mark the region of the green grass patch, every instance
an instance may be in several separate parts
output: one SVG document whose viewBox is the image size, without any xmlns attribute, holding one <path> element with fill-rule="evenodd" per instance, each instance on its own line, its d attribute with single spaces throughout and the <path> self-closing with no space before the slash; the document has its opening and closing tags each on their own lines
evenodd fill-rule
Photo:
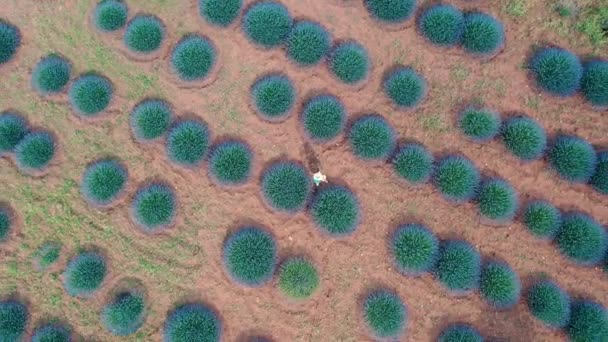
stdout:
<svg viewBox="0 0 608 342">
<path fill-rule="evenodd" d="M 299 299 L 304 299 L 310 297 L 316 290 L 319 284 L 319 278 L 318 273 L 313 263 L 304 258 L 296 257 L 286 261 L 281 265 L 279 273 L 279 287 L 283 293 L 292 298 Z"/>
</svg>

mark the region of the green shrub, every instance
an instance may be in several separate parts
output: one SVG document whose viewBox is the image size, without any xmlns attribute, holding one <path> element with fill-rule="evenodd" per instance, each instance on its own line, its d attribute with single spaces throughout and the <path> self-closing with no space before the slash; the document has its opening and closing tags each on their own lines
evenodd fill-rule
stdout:
<svg viewBox="0 0 608 342">
<path fill-rule="evenodd" d="M 58 260 L 61 254 L 62 246 L 60 243 L 54 242 L 46 242 L 37 249 L 36 254 L 36 262 L 38 267 L 40 271 L 44 271 Z"/>
<path fill-rule="evenodd" d="M 319 63 L 327 53 L 330 47 L 331 41 L 329 33 L 319 24 L 311 21 L 303 20 L 295 24 L 290 32 L 286 42 L 286 48 L 288 57 L 292 60 L 301 65 L 307 66 Z"/>
<path fill-rule="evenodd" d="M 22 303 L 15 301 L 0 301 L 0 339 L 3 341 L 21 341 L 24 336 L 29 318 L 29 313 L 27 307 Z"/>
<path fill-rule="evenodd" d="M 529 66 L 538 86 L 544 90 L 554 95 L 563 97 L 574 95 L 579 88 L 583 71 L 581 63 L 578 57 L 569 51 L 559 48 L 544 48 L 536 53 L 529 62 Z"/>
<path fill-rule="evenodd" d="M 597 222 L 591 217 L 583 213 L 576 212 L 564 215 L 562 219 L 562 224 L 556 238 L 557 243 L 561 253 L 577 263 L 584 265 L 596 265 L 602 261 L 606 252 L 607 242 L 606 232 L 602 225 Z"/>
<path fill-rule="evenodd" d="M 32 85 L 34 89 L 43 94 L 56 93 L 62 91 L 67 84 L 70 78 L 71 66 L 69 61 L 57 55 L 51 54 L 39 61 L 32 73 Z"/>
<path fill-rule="evenodd" d="M 149 99 L 150 100 L 145 100 L 136 105 L 132 112 L 131 111 L 130 122 L 131 128 L 136 138 L 141 141 L 147 141 L 157 139 L 166 133 L 170 126 L 173 119 L 173 112 L 170 105 L 163 100 Z"/>
<path fill-rule="evenodd" d="M 15 155 L 17 167 L 23 171 L 38 171 L 43 170 L 47 167 L 54 157 L 56 152 L 56 144 L 54 138 L 49 133 L 42 131 L 34 131 L 27 134 L 15 147 Z"/>
<path fill-rule="evenodd" d="M 104 307 L 102 314 L 102 322 L 105 328 L 112 334 L 116 336 L 125 336 L 133 334 L 143 325 L 145 318 L 145 309 L 146 303 L 143 295 L 135 291 L 119 293 L 113 300 Z"/>
<path fill-rule="evenodd" d="M 216 63 L 217 53 L 213 43 L 206 38 L 195 34 L 190 34 L 181 39 L 172 51 L 171 60 L 172 68 L 181 80 L 186 81 L 194 81 L 206 78 Z"/>
<path fill-rule="evenodd" d="M 597 159 L 596 153 L 592 145 L 584 139 L 574 136 L 569 136 L 563 135 L 557 137 L 553 145 L 548 152 L 549 163 L 561 178 L 574 183 L 584 183 L 589 181 L 595 170 Z"/>
<path fill-rule="evenodd" d="M 310 207 L 310 213 L 316 225 L 323 231 L 333 236 L 339 236 L 351 234 L 356 229 L 359 222 L 359 204 L 355 195 L 348 189 L 342 186 L 328 186 L 319 189 L 313 198 Z"/>
<path fill-rule="evenodd" d="M 364 80 L 368 76 L 370 69 L 370 62 L 368 54 L 364 47 L 358 43 L 350 41 L 339 44 L 330 52 L 328 61 L 330 70 L 340 81 L 349 84 L 354 84 Z"/>
<path fill-rule="evenodd" d="M 243 0 L 199 0 L 199 13 L 206 21 L 216 26 L 225 27 L 229 26 L 238 16 L 243 4 Z"/>
<path fill-rule="evenodd" d="M 295 103 L 296 91 L 292 81 L 286 76 L 282 74 L 270 74 L 261 78 L 255 82 L 251 89 L 252 101 L 258 113 L 265 119 L 273 121 L 278 121 L 287 117 Z"/>
<path fill-rule="evenodd" d="M 468 107 L 458 115 L 458 126 L 461 132 L 470 139 L 475 142 L 486 142 L 494 139 L 499 132 L 501 127 L 501 120 L 499 115 L 495 112 L 486 108 Z"/>
<path fill-rule="evenodd" d="M 502 23 L 490 15 L 483 13 L 469 13 L 464 16 L 464 30 L 462 36 L 462 45 L 465 51 L 477 55 L 491 55 L 495 53 L 504 46 L 505 35 Z"/>
<path fill-rule="evenodd" d="M 223 253 L 223 257 L 225 266 L 232 279 L 239 283 L 248 286 L 261 286 L 272 278 L 277 262 L 277 250 L 276 243 L 273 237 L 263 229 L 251 226 L 239 228 L 239 230 L 231 234 L 224 244 Z"/>
<path fill-rule="evenodd" d="M 90 73 L 81 76 L 73 82 L 69 90 L 70 101 L 72 106 L 78 114 L 87 117 L 94 117 L 107 108 L 111 101 L 113 96 L 113 87 L 110 81 L 105 77 L 95 74 Z"/>
<path fill-rule="evenodd" d="M 391 23 L 399 23 L 407 20 L 414 14 L 416 7 L 417 0 L 365 0 L 364 3 L 368 11 L 373 18 L 382 22 Z"/>
<path fill-rule="evenodd" d="M 581 90 L 585 98 L 593 105 L 601 108 L 608 107 L 608 61 L 598 60 L 587 63 L 584 67 L 584 72 L 581 81 Z"/>
<path fill-rule="evenodd" d="M 537 238 L 550 240 L 554 238 L 558 231 L 561 225 L 561 212 L 552 204 L 546 201 L 533 201 L 527 205 L 523 212 L 522 219 L 523 223 L 530 232 Z"/>
<path fill-rule="evenodd" d="M 398 67 L 390 73 L 384 81 L 383 85 L 385 94 L 389 97 L 394 104 L 400 107 L 408 108 L 412 108 L 419 104 L 425 97 L 427 85 L 423 77 L 418 73 L 409 67 Z"/>
<path fill-rule="evenodd" d="M 247 37 L 253 42 L 265 48 L 274 48 L 284 43 L 288 36 L 292 25 L 292 18 L 287 8 L 283 5 L 274 1 L 262 1 L 251 6 L 244 15 L 242 27 Z"/>
<path fill-rule="evenodd" d="M 484 265 L 481 272 L 480 281 L 480 291 L 483 298 L 491 305 L 497 308 L 502 309 L 510 308 L 518 302 L 520 296 L 521 288 L 519 277 L 510 266 L 504 263 L 492 261 Z"/>
<path fill-rule="evenodd" d="M 395 171 L 398 176 L 412 183 L 417 184 L 423 183 L 428 181 L 432 173 L 434 158 L 431 152 L 426 149 L 423 145 L 416 143 L 409 143 L 399 148 L 392 161 L 394 171 Z"/>
<path fill-rule="evenodd" d="M 608 152 L 604 151 L 597 154 L 597 162 L 594 174 L 593 175 L 590 180 L 591 186 L 597 191 L 605 195 L 608 195 Z"/>
<path fill-rule="evenodd" d="M 541 157 L 545 151 L 547 144 L 547 138 L 544 128 L 538 124 L 535 120 L 525 117 L 517 117 L 506 121 L 502 128 L 502 138 L 506 148 L 513 154 L 519 158 L 525 161 L 537 159 Z"/>
<path fill-rule="evenodd" d="M 153 183 L 140 188 L 133 199 L 132 206 L 132 215 L 135 222 L 146 232 L 155 232 L 166 228 L 174 222 L 177 210 L 177 205 L 175 195 L 173 191 L 168 185 L 160 183 Z"/>
<path fill-rule="evenodd" d="M 219 317 L 213 310 L 205 305 L 197 304 L 185 304 L 180 306 L 170 313 L 165 322 L 164 327 L 164 342 L 190 342 L 194 341 L 211 342 L 219 342 L 222 334 L 222 325 Z"/>
<path fill-rule="evenodd" d="M 454 46 L 460 43 L 462 37 L 464 26 L 464 17 L 461 11 L 457 8 L 451 5 L 446 5 L 439 4 L 430 7 L 423 12 L 418 21 L 418 28 L 424 37 L 433 44 L 441 46 Z"/>
<path fill-rule="evenodd" d="M 303 258 L 296 257 L 288 260 L 281 266 L 279 274 L 279 286 L 283 293 L 290 297 L 298 299 L 303 299 L 312 295 L 317 289 L 319 282 L 319 278 L 318 273 L 314 265 L 309 261 Z"/>
<path fill-rule="evenodd" d="M 401 335 L 405 329 L 407 320 L 407 310 L 404 304 L 397 294 L 384 290 L 376 290 L 368 295 L 363 305 L 363 311 L 365 320 L 372 333 L 378 338 L 396 338 Z"/>
<path fill-rule="evenodd" d="M 312 98 L 305 104 L 301 116 L 301 120 L 305 132 L 311 140 L 318 142 L 326 142 L 338 136 L 344 128 L 346 121 L 346 111 L 340 100 L 334 96 L 330 95 L 320 95 Z"/>
<path fill-rule="evenodd" d="M 262 190 L 264 198 L 271 207 L 279 211 L 293 213 L 303 209 L 308 199 L 312 187 L 310 178 L 307 171 L 299 165 L 293 162 L 276 162 L 265 170 L 262 179 Z"/>
<path fill-rule="evenodd" d="M 161 46 L 166 34 L 165 29 L 161 21 L 156 17 L 152 15 L 137 15 L 129 21 L 124 36 L 124 43 L 128 49 L 135 53 L 148 54 L 158 50 Z"/>
<path fill-rule="evenodd" d="M 435 185 L 444 197 L 449 200 L 457 202 L 465 202 L 473 198 L 480 184 L 480 174 L 478 170 L 475 166 L 472 161 L 464 157 L 456 155 L 453 155 L 442 158 L 436 166 L 433 181 Z"/>
<path fill-rule="evenodd" d="M 512 220 L 518 207 L 518 197 L 516 191 L 509 183 L 502 179 L 495 178 L 483 182 L 479 188 L 476 200 L 481 214 L 488 219 L 500 221 L 508 221 Z"/>
<path fill-rule="evenodd" d="M 546 325 L 552 328 L 563 328 L 568 322 L 570 318 L 570 299 L 567 293 L 552 281 L 548 280 L 541 280 L 533 285 L 528 291 L 526 300 L 529 309 L 532 315 Z"/>
<path fill-rule="evenodd" d="M 31 342 L 72 342 L 72 336 L 71 329 L 65 326 L 56 324 L 49 324 L 38 328 L 34 331 Z"/>
<path fill-rule="evenodd" d="M 197 121 L 189 120 L 191 121 L 183 121 L 177 124 L 170 130 L 166 144 L 166 151 L 168 156 L 171 161 L 179 165 L 191 167 L 200 164 L 207 155 L 211 140 L 211 136 L 207 124 Z"/>
<path fill-rule="evenodd" d="M 437 341 L 440 342 L 483 342 L 484 340 L 478 330 L 467 324 L 463 324 L 459 323 L 457 324 L 453 324 L 445 328 L 442 332 Z"/>
<path fill-rule="evenodd" d="M 127 21 L 128 13 L 128 9 L 125 3 L 121 0 L 102 0 L 97 5 L 94 12 L 94 22 L 97 29 L 101 31 L 108 32 L 117 30 L 123 27 Z"/>
<path fill-rule="evenodd" d="M 387 159 L 394 150 L 396 142 L 395 134 L 394 130 L 388 121 L 381 116 L 374 114 L 370 114 L 357 119 L 351 126 L 348 136 L 351 148 L 356 157 L 366 160 L 380 160 Z"/>
<path fill-rule="evenodd" d="M 12 214 L 9 209 L 4 207 L 0 206 L 0 242 L 3 242 L 7 240 L 10 234 L 13 229 L 13 221 Z"/>
<path fill-rule="evenodd" d="M 417 276 L 430 271 L 434 268 L 439 252 L 439 243 L 437 237 L 426 227 L 420 224 L 407 224 L 398 228 L 392 236 L 390 246 L 390 252 L 391 252 L 398 270 L 406 275 L 413 276 Z"/>
<path fill-rule="evenodd" d="M 577 13 L 577 21 L 575 26 L 577 30 L 585 35 L 594 48 L 601 50 L 608 42 L 608 37 L 606 34 L 606 28 L 608 24 L 608 7 L 599 1 L 596 6 L 592 5 L 594 3 L 589 3 L 589 5 L 584 7 L 581 13 Z M 576 10 L 577 2 L 574 2 L 574 10 Z"/>
<path fill-rule="evenodd" d="M 209 163 L 209 171 L 213 178 L 221 184 L 234 185 L 242 184 L 248 180 L 251 174 L 253 154 L 248 146 L 244 143 L 234 140 L 230 140 L 221 143 L 213 147 L 210 154 Z"/>
<path fill-rule="evenodd" d="M 569 322 L 565 329 L 570 341 L 575 342 L 604 341 L 608 340 L 608 314 L 606 310 L 601 304 L 587 300 L 578 300 L 580 301 L 573 302 L 571 308 L 571 317 Z"/>
<path fill-rule="evenodd" d="M 29 130 L 27 122 L 21 115 L 10 112 L 4 112 L 0 114 L 0 155 L 8 152 L 12 152 L 18 143 L 25 137 Z"/>
<path fill-rule="evenodd" d="M 438 258 L 434 272 L 437 280 L 451 292 L 458 293 L 466 292 L 472 290 L 476 290 L 479 286 L 481 267 L 481 257 L 478 251 L 469 243 L 465 241 L 455 240 L 448 240 L 441 244 Z"/>
<path fill-rule="evenodd" d="M 21 35 L 19 29 L 15 26 L 1 19 L 0 20 L 0 64 L 3 64 L 11 60 L 20 46 L 21 44 Z"/>
<path fill-rule="evenodd" d="M 84 252 L 72 258 L 68 264 L 64 274 L 64 286 L 69 295 L 77 297 L 90 297 L 101 288 L 103 282 L 108 272 L 107 265 L 104 257 L 95 252 Z"/>
<path fill-rule="evenodd" d="M 95 162 L 86 168 L 82 181 L 81 190 L 86 200 L 90 203 L 97 205 L 108 205 L 117 198 L 124 189 L 128 178 L 127 170 L 116 160 L 112 159 L 103 159 Z"/>
</svg>

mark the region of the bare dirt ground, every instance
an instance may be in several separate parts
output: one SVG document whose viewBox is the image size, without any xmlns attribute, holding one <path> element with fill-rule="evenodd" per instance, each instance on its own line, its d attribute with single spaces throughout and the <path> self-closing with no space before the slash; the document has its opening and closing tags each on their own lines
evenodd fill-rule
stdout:
<svg viewBox="0 0 608 342">
<path fill-rule="evenodd" d="M 119 35 L 101 36 L 87 24 L 94 0 L 35 1 L 31 0 L 3 0 L 0 14 L 21 28 L 24 41 L 14 62 L 0 68 L 0 109 L 17 109 L 35 124 L 56 132 L 63 153 L 44 178 L 32 178 L 19 174 L 9 159 L 0 159 L 0 199 L 11 204 L 21 221 L 18 234 L 0 248 L 0 296 L 17 295 L 29 301 L 33 322 L 53 316 L 68 322 L 87 340 L 116 340 L 99 325 L 99 312 L 114 287 L 126 278 L 136 278 L 146 287 L 151 303 L 148 319 L 138 333 L 121 341 L 160 341 L 165 314 L 177 303 L 195 299 L 212 303 L 221 314 L 226 342 L 253 334 L 266 335 L 277 341 L 365 341 L 369 339 L 359 318 L 359 297 L 375 285 L 394 289 L 407 304 L 409 313 L 406 341 L 432 341 L 447 322 L 470 322 L 488 336 L 507 341 L 565 341 L 563 333 L 551 331 L 533 319 L 522 300 L 511 310 L 497 312 L 485 304 L 476 293 L 453 298 L 429 275 L 414 279 L 401 276 L 392 267 L 386 245 L 387 237 L 398 224 L 416 221 L 426 224 L 442 238 L 459 237 L 471 241 L 485 256 L 503 258 L 518 272 L 525 288 L 538 274 L 548 274 L 572 294 L 585 296 L 608 306 L 608 281 L 600 268 L 584 268 L 567 261 L 552 245 L 535 240 L 518 222 L 499 228 L 481 223 L 473 204 L 456 205 L 446 202 L 430 185 L 414 188 L 399 181 L 387 165 L 370 166 L 354 158 L 343 137 L 331 144 L 312 145 L 328 178 L 346 183 L 357 195 L 363 208 L 360 229 L 345 239 L 331 239 L 321 234 L 304 213 L 288 217 L 271 212 L 261 201 L 258 179 L 265 163 L 280 156 L 305 161 L 304 141 L 295 113 L 285 122 L 273 124 L 263 121 L 249 109 L 249 86 L 260 74 L 283 70 L 298 86 L 298 109 L 307 94 L 324 90 L 341 98 L 351 116 L 372 111 L 387 117 L 402 138 L 419 140 L 437 154 L 457 150 L 472 159 L 485 174 L 502 176 L 516 187 L 523 203 L 527 198 L 544 198 L 566 210 L 579 209 L 608 224 L 608 197 L 598 195 L 585 186 L 567 184 L 552 173 L 544 161 L 522 164 L 497 141 L 480 146 L 464 140 L 453 127 L 454 109 L 473 100 L 505 113 L 524 112 L 542 123 L 551 135 L 561 131 L 580 135 L 599 147 L 608 145 L 608 120 L 605 113 L 593 111 L 580 97 L 559 100 L 537 92 L 530 86 L 523 65 L 533 45 L 548 42 L 585 54 L 593 52 L 542 0 L 529 1 L 525 17 L 510 17 L 505 10 L 508 1 L 450 1 L 461 8 L 477 8 L 501 18 L 507 30 L 506 49 L 491 61 L 478 61 L 456 49 L 445 50 L 432 47 L 417 34 L 413 24 L 390 31 L 370 19 L 360 1 L 283 0 L 295 18 L 313 18 L 329 29 L 335 39 L 355 38 L 367 48 L 373 61 L 373 73 L 364 86 L 355 89 L 334 81 L 324 65 L 303 69 L 290 63 L 281 49 L 259 50 L 247 41 L 237 24 L 225 30 L 209 26 L 199 17 L 194 0 L 128 0 L 131 15 L 141 11 L 158 15 L 167 27 L 169 47 L 185 33 L 199 32 L 211 38 L 221 52 L 221 68 L 214 83 L 204 87 L 181 87 L 168 74 L 168 48 L 153 61 L 136 61 L 122 52 Z M 215 138 L 238 136 L 252 145 L 256 160 L 253 180 L 236 189 L 222 189 L 209 180 L 206 166 L 193 170 L 170 166 L 161 144 L 144 145 L 136 143 L 130 133 L 128 116 L 132 107 L 142 99 L 157 96 L 170 100 L 179 115 L 195 115 L 208 122 Z M 225 235 L 243 222 L 256 222 L 268 228 L 277 238 L 281 259 L 292 254 L 308 254 L 318 265 L 322 283 L 314 298 L 295 304 L 282 296 L 274 282 L 253 290 L 234 285 L 222 268 L 221 250 Z M 30 72 L 39 58 L 51 52 L 60 52 L 72 60 L 75 73 L 96 70 L 114 81 L 116 99 L 110 112 L 96 121 L 80 120 L 72 113 L 66 97 L 42 98 L 30 90 Z M 179 198 L 178 223 L 164 234 L 150 236 L 140 233 L 130 219 L 128 202 L 139 184 L 151 178 L 161 178 L 174 186 Z M 110 209 L 101 210 L 89 207 L 79 194 L 80 177 L 87 163 L 107 155 L 121 157 L 130 172 L 128 196 Z M 67 261 L 79 248 L 95 244 L 109 255 L 111 273 L 100 294 L 87 301 L 71 298 L 63 290 L 61 273 Z M 415 67 L 431 85 L 426 101 L 413 112 L 396 111 L 380 91 L 383 71 L 398 63 Z M 60 241 L 64 247 L 59 264 L 44 274 L 34 270 L 31 254 L 46 240 Z"/>
</svg>

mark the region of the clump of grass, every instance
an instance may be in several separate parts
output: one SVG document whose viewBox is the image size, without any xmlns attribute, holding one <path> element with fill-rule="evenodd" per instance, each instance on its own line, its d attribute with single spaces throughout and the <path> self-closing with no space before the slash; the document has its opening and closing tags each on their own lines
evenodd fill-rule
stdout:
<svg viewBox="0 0 608 342">
<path fill-rule="evenodd" d="M 4 112 L 0 114 L 0 154 L 8 153 L 13 151 L 18 143 L 25 137 L 29 130 L 27 122 L 21 115 L 11 112 Z"/>
<path fill-rule="evenodd" d="M 135 53 L 148 54 L 153 52 L 159 49 L 166 35 L 165 29 L 161 21 L 156 16 L 150 15 L 137 15 L 128 22 L 124 37 L 124 43 L 128 49 Z"/>
<path fill-rule="evenodd" d="M 116 336 L 125 336 L 133 334 L 143 325 L 145 318 L 145 301 L 144 296 L 136 291 L 120 293 L 109 303 L 104 307 L 102 314 L 102 322 L 105 328 L 112 334 Z"/>
<path fill-rule="evenodd" d="M 602 305 L 593 301 L 587 300 L 579 300 L 572 303 L 570 320 L 565 329 L 570 341 L 575 342 L 602 341 L 606 341 L 608 338 L 608 313 Z"/>
<path fill-rule="evenodd" d="M 505 33 L 502 23 L 495 18 L 485 13 L 469 13 L 464 16 L 464 29 L 462 37 L 462 45 L 465 51 L 475 55 L 488 56 L 495 53 L 504 46 Z"/>
<path fill-rule="evenodd" d="M 481 257 L 478 251 L 468 242 L 459 240 L 448 240 L 441 244 L 438 258 L 434 272 L 436 277 L 443 286 L 447 288 L 450 292 L 459 293 L 475 290 L 479 287 L 481 268 Z"/>
<path fill-rule="evenodd" d="M 139 141 L 148 141 L 156 139 L 165 134 L 169 128 L 173 119 L 173 112 L 170 105 L 166 101 L 155 99 L 149 99 L 143 101 L 136 105 L 131 113 L 130 120 L 130 125 L 134 135 Z"/>
<path fill-rule="evenodd" d="M 62 246 L 60 243 L 54 242 L 46 242 L 38 248 L 35 254 L 36 259 L 36 263 L 40 271 L 44 271 L 56 262 L 59 258 L 61 254 Z"/>
<path fill-rule="evenodd" d="M 95 252 L 84 252 L 72 258 L 68 264 L 64 274 L 64 286 L 69 295 L 77 297 L 90 297 L 101 288 L 103 282 L 106 277 L 108 271 L 106 262 L 104 257 Z"/>
<path fill-rule="evenodd" d="M 445 328 L 442 332 L 437 341 L 440 342 L 483 342 L 483 338 L 477 329 L 467 324 L 458 323 L 456 324 L 452 324 Z"/>
<path fill-rule="evenodd" d="M 220 341 L 222 334 L 222 324 L 217 314 L 210 307 L 200 304 L 185 304 L 178 307 L 169 314 L 164 325 L 164 342 L 171 342 L 206 341 L 213 342 Z"/>
<path fill-rule="evenodd" d="M 251 174 L 253 154 L 248 146 L 244 143 L 234 140 L 229 140 L 212 147 L 209 159 L 209 171 L 213 178 L 221 184 L 232 185 L 237 185 L 245 183 L 249 179 Z"/>
<path fill-rule="evenodd" d="M 0 64 L 3 64 L 11 60 L 14 56 L 17 50 L 21 44 L 21 35 L 19 29 L 15 26 L 4 20 L 0 19 Z"/>
<path fill-rule="evenodd" d="M 32 131 L 23 137 L 14 148 L 17 167 L 24 172 L 39 171 L 46 169 L 54 157 L 56 152 L 56 145 L 55 140 L 49 133 L 42 131 Z"/>
<path fill-rule="evenodd" d="M 271 207 L 281 212 L 294 213 L 304 208 L 309 197 L 312 185 L 307 172 L 303 167 L 293 162 L 286 161 L 284 162 L 277 162 L 273 164 L 265 170 L 262 179 L 262 190 L 264 198 Z"/>
<path fill-rule="evenodd" d="M 383 83 L 384 92 L 391 100 L 397 106 L 409 109 L 413 108 L 423 100 L 426 93 L 427 84 L 424 78 L 418 73 L 410 67 L 398 67 L 389 74 Z"/>
<path fill-rule="evenodd" d="M 601 108 L 608 107 L 608 61 L 602 60 L 596 60 L 586 64 L 584 67 L 584 72 L 581 81 L 581 90 L 585 98 L 594 106 Z"/>
<path fill-rule="evenodd" d="M 564 49 L 558 48 L 545 48 L 538 51 L 532 58 L 529 63 L 530 69 L 539 87 L 548 92 L 554 95 L 562 97 L 570 96 L 574 94 L 579 90 L 583 69 L 580 61 L 578 57 L 572 53 Z"/>
<path fill-rule="evenodd" d="M 286 49 L 288 57 L 300 65 L 307 66 L 313 65 L 319 63 L 326 54 L 330 48 L 331 40 L 330 36 L 326 29 L 319 24 L 311 21 L 303 20 L 294 25 L 290 32 L 286 42 Z"/>
<path fill-rule="evenodd" d="M 297 299 L 304 299 L 310 297 L 316 290 L 319 284 L 319 278 L 318 273 L 313 263 L 304 258 L 298 257 L 294 257 L 286 261 L 281 265 L 279 273 L 279 287 L 286 296 Z"/>
<path fill-rule="evenodd" d="M 250 7 L 243 17 L 242 27 L 246 35 L 252 42 L 265 48 L 273 48 L 283 44 L 286 40 L 291 29 L 293 20 L 287 8 L 283 5 L 274 1 L 262 1 Z"/>
<path fill-rule="evenodd" d="M 86 200 L 90 203 L 97 205 L 108 205 L 118 197 L 124 189 L 128 178 L 127 170 L 115 159 L 104 159 L 95 162 L 87 167 L 83 175 L 81 190 Z"/>
<path fill-rule="evenodd" d="M 319 142 L 326 142 L 338 136 L 344 128 L 346 121 L 346 112 L 344 106 L 339 99 L 331 95 L 320 95 L 312 98 L 305 104 L 301 116 L 301 120 L 305 132 L 312 141 Z"/>
<path fill-rule="evenodd" d="M 26 306 L 20 302 L 11 300 L 7 301 L 0 301 L 0 336 L 3 341 L 21 341 L 24 336 L 28 321 L 30 315 Z"/>
<path fill-rule="evenodd" d="M 415 12 L 417 1 L 415 0 L 398 0 L 394 1 L 378 0 L 365 0 L 364 3 L 368 11 L 373 18 L 382 22 L 391 24 L 404 22 L 410 18 Z"/>
<path fill-rule="evenodd" d="M 480 183 L 480 174 L 474 163 L 465 157 L 454 155 L 442 158 L 437 164 L 433 178 L 434 184 L 446 199 L 457 202 L 465 202 L 471 200 L 475 195 Z"/>
<path fill-rule="evenodd" d="M 514 306 L 519 300 L 521 289 L 520 281 L 518 276 L 509 265 L 501 262 L 492 261 L 485 264 L 481 272 L 480 281 L 480 291 L 483 298 L 491 305 L 500 309 L 505 309 Z"/>
<path fill-rule="evenodd" d="M 396 338 L 400 336 L 405 329 L 407 320 L 407 310 L 404 304 L 397 294 L 389 291 L 380 289 L 373 292 L 368 295 L 363 304 L 363 312 L 366 323 L 374 336 L 381 339 L 390 338 Z"/>
<path fill-rule="evenodd" d="M 540 158 L 545 151 L 547 144 L 547 138 L 544 128 L 531 118 L 525 117 L 515 117 L 505 122 L 501 133 L 503 142 L 508 150 L 517 157 L 525 161 L 534 160 Z"/>
<path fill-rule="evenodd" d="M 353 233 L 359 222 L 359 204 L 355 195 L 348 189 L 342 186 L 328 186 L 320 189 L 313 198 L 310 207 L 310 213 L 316 225 L 323 231 L 333 236 L 341 236 Z"/>
<path fill-rule="evenodd" d="M 417 143 L 409 143 L 400 147 L 392 160 L 393 169 L 398 176 L 412 183 L 417 184 L 425 183 L 430 179 L 433 168 L 434 157 L 428 149 L 422 145 Z"/>
<path fill-rule="evenodd" d="M 209 74 L 216 62 L 217 57 L 217 53 L 213 43 L 206 38 L 196 34 L 192 34 L 186 36 L 179 41 L 173 50 L 171 56 L 171 62 L 173 70 L 182 81 L 193 81 L 205 79 Z"/>
<path fill-rule="evenodd" d="M 439 250 L 439 242 L 436 236 L 426 227 L 420 224 L 407 224 L 398 228 L 392 236 L 390 244 L 390 252 L 391 252 L 398 270 L 402 273 L 409 276 L 418 276 L 424 273 L 432 271 L 438 258 Z"/>
<path fill-rule="evenodd" d="M 93 73 L 89 73 L 81 76 L 73 82 L 69 90 L 69 96 L 71 104 L 75 111 L 79 114 L 86 117 L 95 117 L 107 108 L 111 101 L 113 96 L 113 87 L 110 81 L 104 77 Z"/>
<path fill-rule="evenodd" d="M 495 138 L 499 132 L 501 127 L 501 120 L 499 114 L 487 108 L 473 107 L 468 107 L 459 114 L 458 121 L 458 127 L 463 134 L 472 141 L 480 143 L 489 141 Z"/>
<path fill-rule="evenodd" d="M 358 157 L 365 160 L 383 160 L 388 158 L 395 148 L 396 140 L 394 130 L 388 121 L 381 116 L 374 114 L 369 114 L 358 119 L 351 125 L 348 137 L 352 151 Z"/>
<path fill-rule="evenodd" d="M 176 216 L 177 206 L 175 195 L 172 189 L 167 185 L 160 183 L 152 183 L 139 189 L 135 196 L 131 205 L 133 219 L 145 232 L 155 232 L 163 229 L 172 224 Z"/>
<path fill-rule="evenodd" d="M 570 318 L 570 296 L 551 280 L 541 280 L 533 285 L 527 292 L 527 304 L 530 311 L 533 316 L 544 324 L 555 329 L 563 328 L 568 322 Z"/>
<path fill-rule="evenodd" d="M 516 191 L 509 183 L 502 179 L 495 178 L 484 181 L 479 188 L 476 200 L 481 214 L 486 218 L 503 222 L 512 220 L 518 207 L 518 197 Z"/>
<path fill-rule="evenodd" d="M 269 233 L 262 229 L 257 227 L 243 227 L 231 234 L 224 244 L 223 251 L 223 257 L 225 266 L 230 276 L 237 282 L 247 286 L 261 286 L 272 278 L 277 262 L 277 249 L 275 240 Z"/>
<path fill-rule="evenodd" d="M 355 84 L 362 81 L 368 76 L 370 67 L 370 62 L 368 54 L 364 47 L 359 43 L 350 41 L 338 44 L 330 53 L 328 61 L 330 71 L 341 81 L 348 84 Z"/>
<path fill-rule="evenodd" d="M 527 229 L 536 237 L 541 239 L 552 240 L 557 233 L 561 225 L 561 212 L 552 204 L 546 201 L 533 201 L 528 204 L 524 210 L 522 217 L 522 220 Z"/>
<path fill-rule="evenodd" d="M 229 26 L 238 16 L 243 4 L 243 0 L 199 0 L 199 13 L 206 21 L 216 26 L 225 27 Z"/>
<path fill-rule="evenodd" d="M 72 334 L 71 329 L 65 326 L 57 324 L 47 324 L 36 329 L 33 334 L 31 341 L 34 342 L 72 342 Z"/>
<path fill-rule="evenodd" d="M 601 48 L 608 44 L 608 37 L 606 34 L 606 28 L 608 28 L 608 7 L 604 5 L 605 6 L 588 6 L 578 16 L 579 19 L 576 25 L 577 30 L 586 35 L 592 45 L 596 48 Z"/>
<path fill-rule="evenodd" d="M 603 260 L 607 246 L 607 235 L 605 230 L 602 225 L 595 221 L 593 218 L 586 214 L 578 212 L 566 214 L 562 217 L 562 224 L 556 238 L 556 241 L 561 253 L 575 262 L 582 265 L 595 265 L 599 263 Z"/>
<path fill-rule="evenodd" d="M 608 195 L 608 152 L 604 151 L 597 154 L 597 162 L 594 174 L 592 176 L 589 182 L 594 189 L 599 192 L 605 195 Z"/>
<path fill-rule="evenodd" d="M 95 26 L 99 31 L 108 32 L 115 31 L 123 27 L 126 23 L 128 15 L 128 9 L 125 3 L 121 0 L 102 0 L 97 5 L 93 13 Z"/>
<path fill-rule="evenodd" d="M 296 91 L 292 81 L 286 76 L 282 74 L 270 74 L 261 78 L 255 82 L 251 89 L 252 101 L 258 113 L 264 118 L 271 121 L 278 121 L 286 118 L 295 104 Z"/>
<path fill-rule="evenodd" d="M 554 142 L 548 153 L 548 159 L 551 166 L 561 178 L 574 183 L 584 183 L 588 182 L 594 173 L 597 161 L 596 153 L 592 145 L 584 139 L 574 136 L 561 135 L 557 137 Z"/>
<path fill-rule="evenodd" d="M 459 9 L 451 5 L 446 5 L 438 4 L 430 7 L 423 12 L 418 21 L 418 28 L 423 36 L 430 42 L 436 45 L 449 47 L 454 46 L 460 43 L 464 29 L 464 15 Z"/>
<path fill-rule="evenodd" d="M 169 132 L 166 144 L 166 151 L 167 155 L 171 161 L 179 165 L 191 167 L 200 164 L 207 154 L 211 140 L 211 134 L 207 125 L 202 122 L 191 120 L 179 122 Z"/>
<path fill-rule="evenodd" d="M 71 65 L 69 61 L 64 58 L 57 55 L 51 54 L 40 60 L 32 72 L 32 85 L 35 90 L 42 94 L 56 93 L 62 91 L 69 81 L 71 72 Z"/>
<path fill-rule="evenodd" d="M 13 228 L 13 219 L 11 214 L 8 209 L 1 206 L 0 207 L 0 242 L 3 242 L 7 240 Z"/>
</svg>

